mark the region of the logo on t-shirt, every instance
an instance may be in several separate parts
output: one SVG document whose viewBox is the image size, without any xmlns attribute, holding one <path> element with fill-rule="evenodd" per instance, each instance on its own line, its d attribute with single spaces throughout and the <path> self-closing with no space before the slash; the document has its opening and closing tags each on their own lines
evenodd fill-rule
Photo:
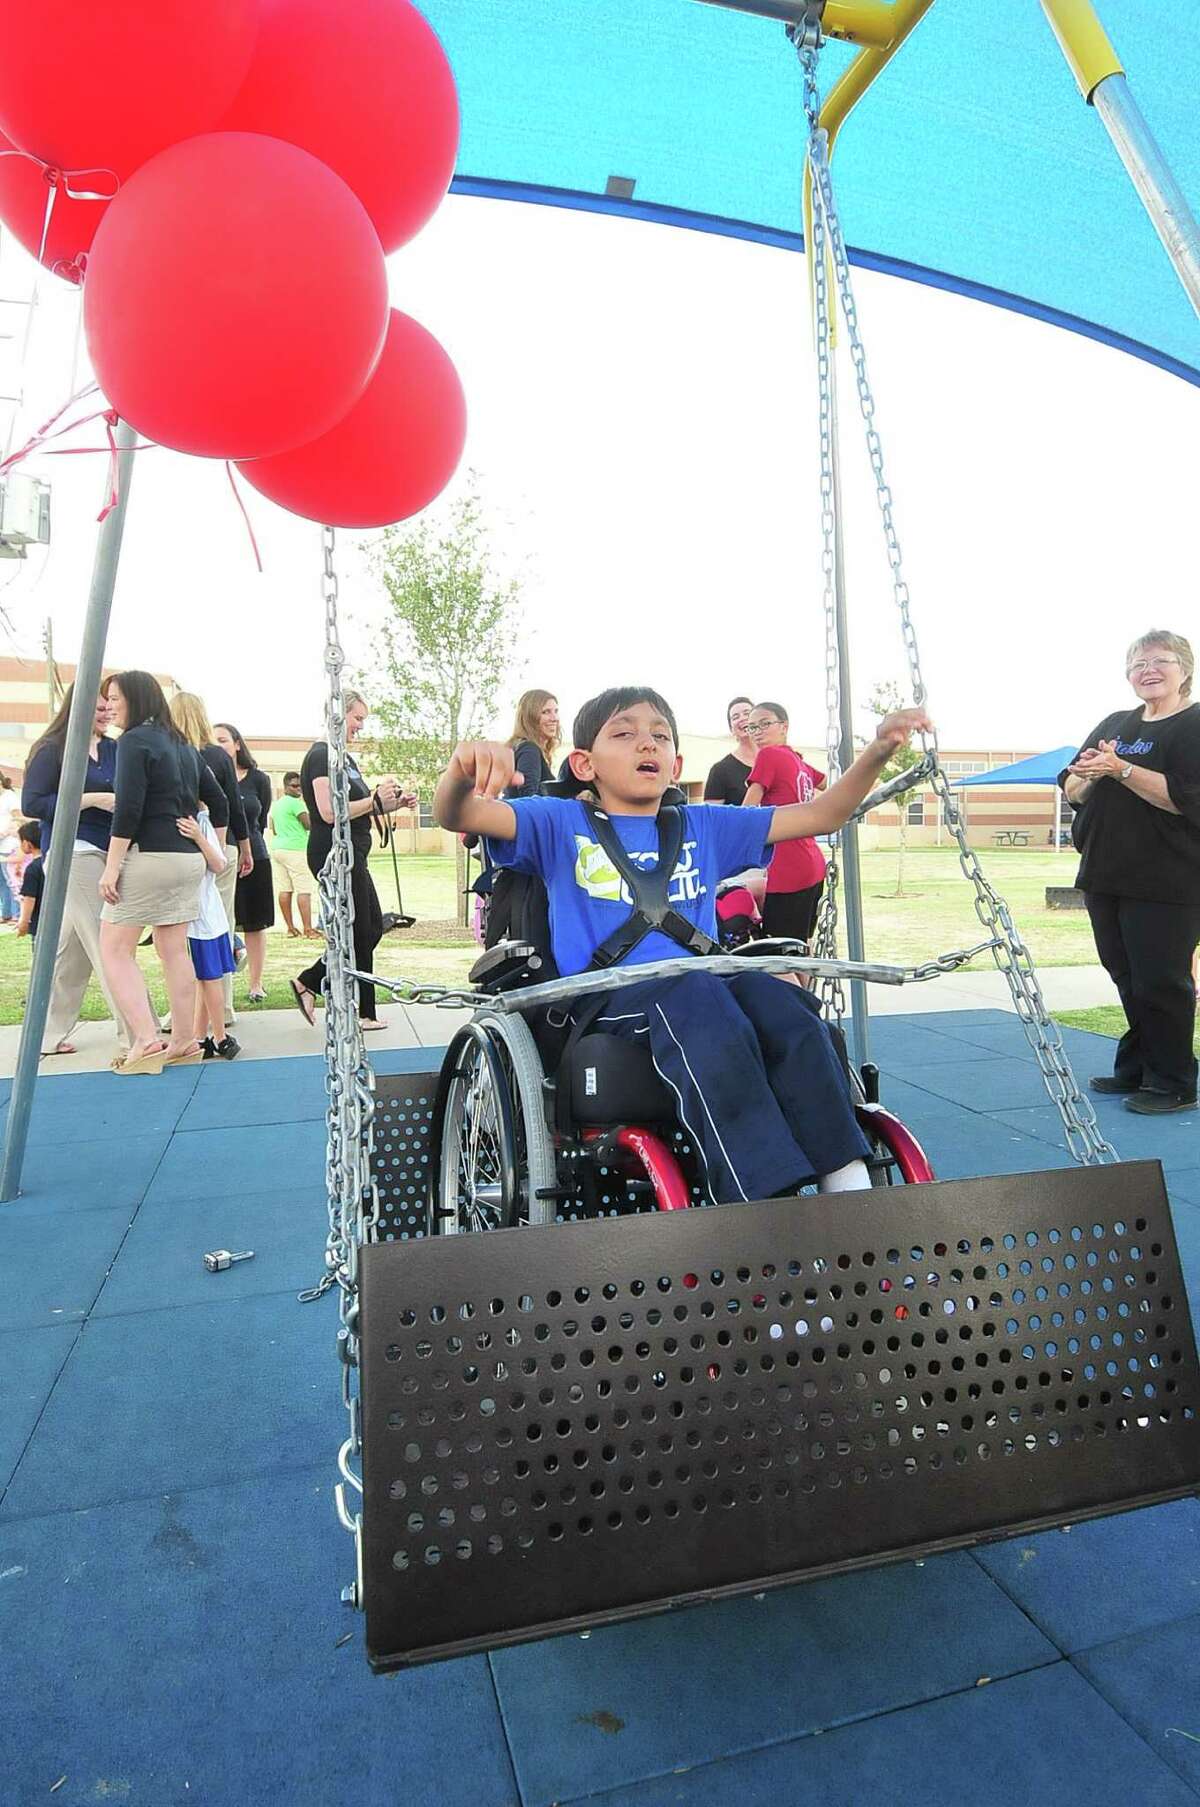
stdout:
<svg viewBox="0 0 1200 1807">
<path fill-rule="evenodd" d="M 1123 756 L 1147 754 L 1153 750 L 1154 742 L 1140 738 L 1131 742 L 1124 742 L 1118 737 L 1116 744 L 1116 750 L 1119 755 Z"/>
<path fill-rule="evenodd" d="M 574 836 L 577 853 L 574 875 L 577 886 L 594 899 L 633 906 L 633 900 L 624 881 L 601 846 L 587 837 L 578 834 Z M 669 902 L 673 905 L 692 902 L 708 893 L 695 860 L 696 841 L 683 842 L 669 890 Z M 652 868 L 657 865 L 657 852 L 627 850 L 629 859 L 640 867 Z"/>
</svg>

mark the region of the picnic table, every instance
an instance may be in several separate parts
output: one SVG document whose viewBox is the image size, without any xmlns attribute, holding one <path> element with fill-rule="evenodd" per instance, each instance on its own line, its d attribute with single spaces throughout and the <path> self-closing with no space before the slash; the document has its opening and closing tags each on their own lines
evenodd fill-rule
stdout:
<svg viewBox="0 0 1200 1807">
<path fill-rule="evenodd" d="M 992 837 L 994 844 L 998 846 L 1025 846 L 1029 844 L 1029 835 L 1027 831 L 1020 829 L 995 830 Z"/>
</svg>

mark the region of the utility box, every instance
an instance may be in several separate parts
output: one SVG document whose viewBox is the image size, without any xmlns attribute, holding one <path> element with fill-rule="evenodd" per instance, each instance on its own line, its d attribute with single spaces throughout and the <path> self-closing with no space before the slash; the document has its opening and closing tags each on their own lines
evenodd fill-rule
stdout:
<svg viewBox="0 0 1200 1807">
<path fill-rule="evenodd" d="M 0 557 L 25 558 L 29 544 L 49 545 L 50 541 L 50 488 L 47 483 L 18 471 L 11 471 L 0 479 Z"/>
</svg>

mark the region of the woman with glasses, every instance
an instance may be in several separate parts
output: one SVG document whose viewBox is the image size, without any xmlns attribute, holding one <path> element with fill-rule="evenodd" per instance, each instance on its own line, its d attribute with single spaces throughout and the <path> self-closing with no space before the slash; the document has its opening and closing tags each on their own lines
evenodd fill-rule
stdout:
<svg viewBox="0 0 1200 1807">
<path fill-rule="evenodd" d="M 1126 672 L 1138 705 L 1109 714 L 1093 731 L 1058 780 L 1077 813 L 1073 827 L 1075 843 L 1082 856 L 1076 886 L 1084 892 L 1100 960 L 1116 985 L 1129 1027 L 1118 1044 L 1113 1073 L 1091 1078 L 1090 1087 L 1098 1093 L 1124 1095 L 1125 1107 L 1140 1114 L 1164 1114 L 1197 1106 L 1197 1064 L 1193 1051 L 1196 998 L 1191 973 L 1192 956 L 1200 937 L 1200 707 L 1190 701 L 1195 661 L 1189 641 L 1173 633 L 1155 630 L 1135 640 L 1126 657 Z"/>
<path fill-rule="evenodd" d="M 775 806 L 807 802 L 825 786 L 825 776 L 787 745 L 788 715 L 781 703 L 765 702 L 753 707 L 747 726 L 756 755 L 743 800 L 744 806 Z M 761 920 L 768 936 L 812 941 L 826 866 L 825 855 L 812 837 L 779 844 L 767 872 L 766 887 Z"/>
</svg>

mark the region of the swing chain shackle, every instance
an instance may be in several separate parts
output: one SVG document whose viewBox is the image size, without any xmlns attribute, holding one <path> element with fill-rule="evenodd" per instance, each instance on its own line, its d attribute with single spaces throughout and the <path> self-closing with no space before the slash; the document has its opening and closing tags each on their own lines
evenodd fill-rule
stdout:
<svg viewBox="0 0 1200 1807">
<path fill-rule="evenodd" d="M 911 595 L 905 575 L 862 336 L 859 326 L 849 259 L 834 196 L 826 131 L 821 128 L 817 46 L 800 46 L 812 187 L 812 273 L 817 324 L 817 360 L 821 405 L 822 570 L 825 575 L 827 633 L 832 606 L 832 534 L 826 520 L 832 477 L 831 433 L 834 403 L 831 361 L 827 258 L 831 262 L 843 314 L 896 603 L 914 703 L 922 707 L 928 698 L 911 611 Z M 1032 957 L 1014 922 L 1009 906 L 987 879 L 977 855 L 967 841 L 963 817 L 940 762 L 936 731 L 921 734 L 922 752 L 929 761 L 929 781 L 956 842 L 961 870 L 973 885 L 976 915 L 989 937 L 995 963 L 1005 977 L 1014 1006 L 1039 1067 L 1048 1094 L 1058 1110 L 1069 1152 L 1080 1165 L 1117 1161 L 1117 1152 L 1101 1133 L 1093 1107 L 1080 1089 L 1066 1054 L 1060 1030 L 1047 1011 Z M 817 937 L 818 951 L 832 953 L 836 938 L 836 842 Z"/>
<path fill-rule="evenodd" d="M 322 920 L 326 938 L 325 1021 L 327 1112 L 326 1178 L 329 1218 L 324 1275 L 314 1287 L 298 1295 L 306 1303 L 337 1287 L 341 1325 L 338 1335 L 342 1396 L 349 1418 L 349 1433 L 338 1454 L 341 1479 L 335 1489 L 339 1520 L 355 1536 L 358 1580 L 342 1594 L 353 1605 L 361 1604 L 362 1542 L 361 1512 L 347 1507 L 346 1486 L 361 1497 L 361 1425 L 359 1381 L 358 1252 L 377 1218 L 378 1196 L 372 1175 L 374 1076 L 366 1057 L 360 1024 L 353 944 L 354 905 L 351 880 L 353 853 L 350 829 L 346 731 L 343 698 L 344 652 L 340 642 L 334 529 L 322 527 L 323 564 L 322 592 L 325 608 L 326 725 L 333 824 L 331 847 L 319 878 Z"/>
</svg>

